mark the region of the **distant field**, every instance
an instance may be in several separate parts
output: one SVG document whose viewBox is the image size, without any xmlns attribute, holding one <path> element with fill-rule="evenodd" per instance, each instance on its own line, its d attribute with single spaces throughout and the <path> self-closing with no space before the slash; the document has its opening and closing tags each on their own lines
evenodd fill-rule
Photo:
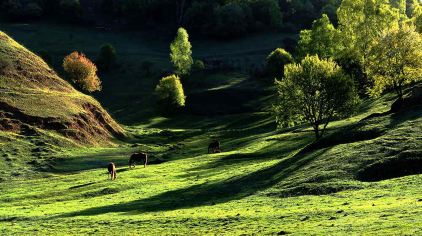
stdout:
<svg viewBox="0 0 422 236">
<path fill-rule="evenodd" d="M 95 95 L 110 112 L 120 121 L 126 124 L 145 122 L 157 115 L 152 109 L 154 102 L 153 91 L 160 78 L 161 71 L 168 71 L 172 69 L 169 60 L 169 45 L 172 39 L 159 37 L 145 33 L 121 32 L 115 33 L 75 27 L 56 26 L 49 24 L 0 24 L 0 28 L 35 53 L 41 50 L 47 50 L 53 57 L 53 65 L 60 73 L 62 60 L 64 56 L 75 50 L 82 51 L 91 58 L 95 59 L 102 44 L 109 43 L 114 45 L 118 53 L 119 68 L 109 73 L 99 75 L 103 82 L 103 91 Z M 262 64 L 265 58 L 273 49 L 284 46 L 283 40 L 287 38 L 295 39 L 296 35 L 279 33 L 259 35 L 227 42 L 217 41 L 197 41 L 193 38 L 193 50 L 194 58 L 201 59 L 218 59 L 233 63 L 243 68 L 247 68 L 253 65 L 257 66 Z M 198 76 L 189 82 L 197 86 L 192 89 L 185 89 L 189 100 L 189 93 L 206 89 L 214 88 L 216 84 L 224 85 L 223 90 L 230 88 L 232 74 L 216 74 L 213 80 L 207 79 L 208 75 Z M 154 75 L 146 76 L 142 70 L 141 63 L 146 60 L 154 62 Z M 246 90 L 262 90 L 262 85 L 250 85 L 250 83 L 246 83 Z M 244 80 L 248 75 L 240 75 Z M 209 82 L 203 83 L 204 78 Z M 242 91 L 242 83 L 239 87 Z M 254 101 L 253 97 L 248 100 Z M 185 86 L 189 86 L 186 81 Z"/>
<path fill-rule="evenodd" d="M 146 60 L 157 62 L 159 67 L 169 67 L 169 45 L 173 39 L 146 33 L 147 32 L 139 33 L 129 31 L 115 32 L 110 32 L 72 26 L 67 27 L 59 25 L 45 24 L 0 24 L 0 28 L 30 49 L 34 51 L 45 50 L 49 51 L 59 62 L 61 57 L 69 53 L 74 50 L 78 50 L 83 52 L 92 58 L 96 57 L 100 46 L 105 43 L 110 43 L 114 45 L 121 56 L 121 62 L 139 62 Z M 285 47 L 283 39 L 296 39 L 297 36 L 293 34 L 275 33 L 269 33 L 228 41 L 223 41 L 197 40 L 191 37 L 193 48 L 194 58 L 219 58 L 231 60 L 242 60 L 238 63 L 261 63 L 266 56 L 273 50 L 278 47 Z"/>
</svg>

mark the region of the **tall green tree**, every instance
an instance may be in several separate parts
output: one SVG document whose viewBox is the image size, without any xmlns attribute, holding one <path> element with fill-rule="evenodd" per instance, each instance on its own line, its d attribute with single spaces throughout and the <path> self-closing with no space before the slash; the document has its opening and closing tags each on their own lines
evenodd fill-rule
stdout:
<svg viewBox="0 0 422 236">
<path fill-rule="evenodd" d="M 400 99 L 403 98 L 403 92 L 404 86 L 413 82 L 422 80 L 422 35 L 415 31 L 415 27 L 412 25 L 403 24 L 400 28 L 393 28 L 384 33 L 373 48 L 372 47 L 369 67 L 369 71 L 374 79 L 374 86 L 370 89 L 370 94 L 375 96 L 380 94 L 387 89 L 394 89 Z"/>
<path fill-rule="evenodd" d="M 192 52 L 192 47 L 189 41 L 189 36 L 187 32 L 184 28 L 179 28 L 176 37 L 170 46 L 170 57 L 171 61 L 174 65 L 176 74 L 180 75 L 184 75 L 189 74 L 193 63 Z"/>
<path fill-rule="evenodd" d="M 322 58 L 329 58 L 334 56 L 339 49 L 338 38 L 338 31 L 330 21 L 327 15 L 323 14 L 321 18 L 314 21 L 310 30 L 302 30 L 300 33 L 300 39 L 298 43 L 297 49 L 297 53 L 300 58 L 303 58 L 307 55 L 318 55 Z"/>
<path fill-rule="evenodd" d="M 397 27 L 400 20 L 399 10 L 392 7 L 388 0 L 343 0 L 337 12 L 342 45 L 344 49 L 341 54 L 355 55 L 362 65 L 365 71 L 367 60 L 372 46 L 376 43 L 376 41 L 384 31 L 392 27 Z"/>
<path fill-rule="evenodd" d="M 335 62 L 330 59 L 321 59 L 317 56 L 307 56 L 298 64 L 290 64 L 285 66 L 285 76 L 283 80 L 276 81 L 277 90 L 279 95 L 275 106 L 276 119 L 279 126 L 291 126 L 305 121 L 312 125 L 317 140 L 323 136 L 327 126 L 334 117 L 342 117 L 351 114 L 358 101 L 358 97 L 354 88 L 354 82 L 349 76 L 345 75 L 340 67 Z"/>
</svg>

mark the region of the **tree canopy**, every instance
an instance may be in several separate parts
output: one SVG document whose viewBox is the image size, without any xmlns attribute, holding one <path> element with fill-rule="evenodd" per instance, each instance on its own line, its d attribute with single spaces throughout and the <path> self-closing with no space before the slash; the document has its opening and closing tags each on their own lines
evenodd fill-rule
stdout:
<svg viewBox="0 0 422 236">
<path fill-rule="evenodd" d="M 337 12 L 339 22 L 339 29 L 341 33 L 340 37 L 343 48 L 342 54 L 351 54 L 356 56 L 365 69 L 368 56 L 371 48 L 382 33 L 391 27 L 397 27 L 400 19 L 399 10 L 392 7 L 388 0 L 343 0 Z"/>
<path fill-rule="evenodd" d="M 310 30 L 302 30 L 300 33 L 300 39 L 298 43 L 297 50 L 298 57 L 303 58 L 307 55 L 318 55 L 322 58 L 328 58 L 333 57 L 335 53 L 339 51 L 338 36 L 338 31 L 330 21 L 327 15 L 323 14 L 321 18 L 314 21 Z"/>
<path fill-rule="evenodd" d="M 101 91 L 101 82 L 97 75 L 97 69 L 96 65 L 83 54 L 75 51 L 70 54 L 64 58 L 63 64 L 63 68 L 66 74 L 67 78 L 71 80 L 74 83 L 81 89 L 87 92 Z"/>
<path fill-rule="evenodd" d="M 179 28 L 175 40 L 171 43 L 170 48 L 170 57 L 175 69 L 176 74 L 180 75 L 184 75 L 189 74 L 193 63 L 192 52 L 192 47 L 189 41 L 189 37 L 187 31 L 183 28 Z"/>
<path fill-rule="evenodd" d="M 343 117 L 352 113 L 358 101 L 358 98 L 354 86 L 353 81 L 349 76 L 345 75 L 341 68 L 331 59 L 321 59 L 317 56 L 307 56 L 298 64 L 290 64 L 285 66 L 285 76 L 283 80 L 276 80 L 278 95 L 277 102 L 274 107 L 278 125 L 282 127 L 291 126 L 305 121 L 311 124 L 317 139 L 323 136 L 329 122 L 335 117 Z"/>
<path fill-rule="evenodd" d="M 371 50 L 369 68 L 369 72 L 372 76 L 374 80 L 374 86 L 370 90 L 371 95 L 378 95 L 386 89 L 394 89 L 398 96 L 402 99 L 404 86 L 413 82 L 422 80 L 422 38 L 421 34 L 417 33 L 414 26 L 404 24 L 397 28 L 392 28 L 384 33 Z"/>
</svg>

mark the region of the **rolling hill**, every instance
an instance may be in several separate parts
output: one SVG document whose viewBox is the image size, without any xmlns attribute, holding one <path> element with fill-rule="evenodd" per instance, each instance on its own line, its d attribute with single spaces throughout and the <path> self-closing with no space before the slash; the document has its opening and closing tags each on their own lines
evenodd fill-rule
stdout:
<svg viewBox="0 0 422 236">
<path fill-rule="evenodd" d="M 74 89 L 69 83 L 62 79 L 39 57 L 31 52 L 4 33 L 0 31 L 0 131 L 3 147 L 0 154 L 5 158 L 0 163 L 4 172 L 14 171 L 17 175 L 18 166 L 25 169 L 30 168 L 27 163 L 37 165 L 44 161 L 44 157 L 49 156 L 61 147 L 102 145 L 110 143 L 119 138 L 124 138 L 124 131 L 102 107 L 98 101 Z M 16 159 L 12 166 L 12 159 Z M 6 173 L 0 173 L 1 177 Z"/>
<path fill-rule="evenodd" d="M 0 61 L 2 69 L 0 76 L 0 89 L 2 93 L 0 97 L 1 123 L 0 129 L 3 131 L 22 132 L 29 129 L 35 132 L 39 129 L 55 131 L 63 136 L 80 143 L 97 144 L 109 141 L 114 138 L 123 136 L 123 130 L 110 116 L 95 99 L 75 90 L 69 83 L 62 79 L 40 58 L 26 49 L 4 33 L 0 32 Z"/>
</svg>

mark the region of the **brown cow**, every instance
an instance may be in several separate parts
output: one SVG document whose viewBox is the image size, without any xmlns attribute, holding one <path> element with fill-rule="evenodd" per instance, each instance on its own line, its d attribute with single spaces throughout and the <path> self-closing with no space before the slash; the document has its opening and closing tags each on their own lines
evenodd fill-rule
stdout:
<svg viewBox="0 0 422 236">
<path fill-rule="evenodd" d="M 135 167 L 136 166 L 136 162 L 140 162 L 143 163 L 145 169 L 146 165 L 147 167 L 148 157 L 146 153 L 135 153 L 133 154 L 132 154 L 129 160 L 129 168 Z"/>
<path fill-rule="evenodd" d="M 117 177 L 116 167 L 114 163 L 112 162 L 110 162 L 108 166 L 108 172 L 111 178 L 111 180 L 115 180 Z"/>
<path fill-rule="evenodd" d="M 209 144 L 208 149 L 208 153 L 212 153 L 210 151 L 211 149 L 213 154 L 214 153 L 221 152 L 220 143 L 218 140 L 214 140 L 213 142 Z"/>
</svg>

